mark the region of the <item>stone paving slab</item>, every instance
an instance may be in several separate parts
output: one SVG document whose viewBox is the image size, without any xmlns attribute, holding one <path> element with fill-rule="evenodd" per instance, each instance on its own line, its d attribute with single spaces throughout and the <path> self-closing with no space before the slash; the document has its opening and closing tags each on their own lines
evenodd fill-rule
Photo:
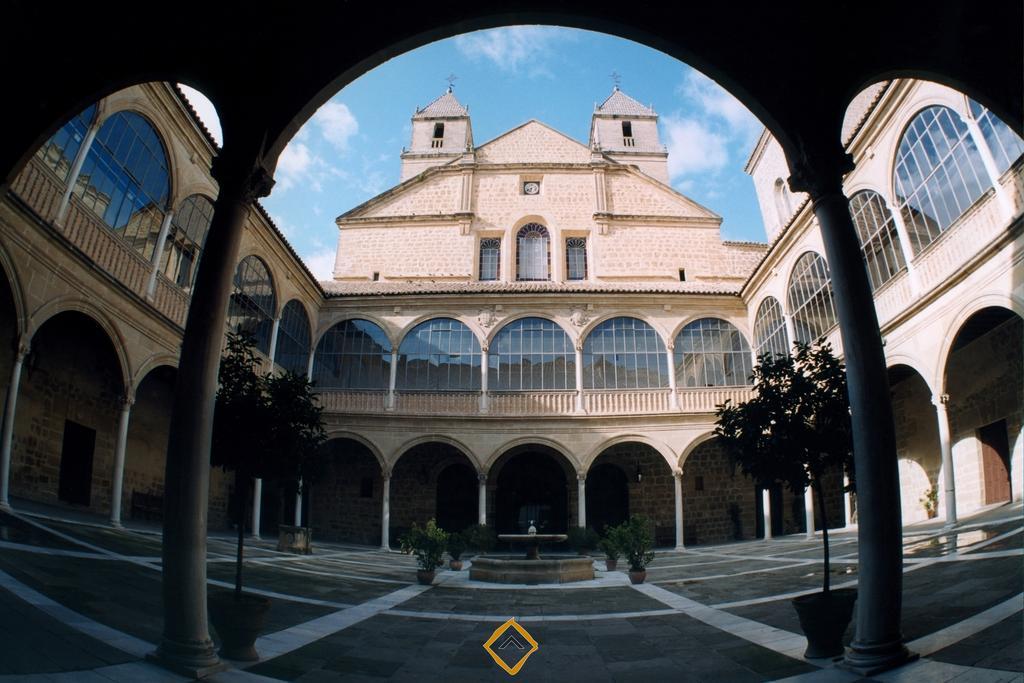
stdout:
<svg viewBox="0 0 1024 683">
<path fill-rule="evenodd" d="M 247 563 L 244 569 L 243 580 L 245 585 L 264 590 L 345 604 L 357 604 L 388 593 L 399 587 L 398 585 L 363 581 L 329 575 L 308 574 L 295 571 L 288 565 L 266 566 Z M 207 569 L 209 578 L 233 583 L 235 574 L 235 566 L 228 564 L 210 564 Z"/>
<path fill-rule="evenodd" d="M 47 520 L 41 523 L 45 526 L 77 539 L 120 555 L 159 558 L 161 554 L 161 539 L 127 530 L 120 530 L 112 528 L 104 528 L 82 524 L 62 523 Z"/>
<path fill-rule="evenodd" d="M 708 581 L 652 582 L 668 590 L 709 605 L 754 599 L 797 591 L 821 589 L 823 568 L 820 563 L 791 567 L 783 566 L 750 574 L 720 578 Z M 831 567 L 833 585 L 857 579 L 856 565 L 838 564 Z"/>
<path fill-rule="evenodd" d="M 519 590 L 511 591 L 462 589 L 439 586 L 407 602 L 402 606 L 402 610 L 459 614 L 499 615 L 503 617 L 564 614 L 592 614 L 662 610 L 664 605 L 627 587 Z"/>
<path fill-rule="evenodd" d="M 957 643 L 930 655 L 930 659 L 961 665 L 1019 672 L 1024 671 L 1024 613 L 1019 613 Z"/>
<path fill-rule="evenodd" d="M 0 511 L 0 541 L 5 543 L 57 549 L 80 550 L 80 547 L 69 541 L 62 539 L 12 515 Z"/>
</svg>

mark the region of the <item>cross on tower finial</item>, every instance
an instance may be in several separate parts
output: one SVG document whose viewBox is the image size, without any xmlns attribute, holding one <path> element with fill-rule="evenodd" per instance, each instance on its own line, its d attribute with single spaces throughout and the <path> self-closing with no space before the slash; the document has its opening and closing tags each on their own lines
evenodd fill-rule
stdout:
<svg viewBox="0 0 1024 683">
<path fill-rule="evenodd" d="M 614 89 L 618 91 L 621 81 L 621 76 L 618 72 L 613 70 L 609 76 L 612 80 L 614 85 Z"/>
<path fill-rule="evenodd" d="M 448 92 L 452 92 L 453 88 L 454 82 L 458 77 L 454 73 L 450 73 L 448 77 L 445 79 L 448 83 Z"/>
</svg>

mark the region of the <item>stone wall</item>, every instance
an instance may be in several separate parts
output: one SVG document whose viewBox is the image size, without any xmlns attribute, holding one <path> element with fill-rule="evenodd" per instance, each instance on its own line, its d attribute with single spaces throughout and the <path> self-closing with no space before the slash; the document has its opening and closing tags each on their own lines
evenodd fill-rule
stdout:
<svg viewBox="0 0 1024 683">
<path fill-rule="evenodd" d="M 422 526 L 437 515 L 437 478 L 443 469 L 453 463 L 461 463 L 472 466 L 469 460 L 452 447 L 445 444 L 429 443 L 417 447 L 404 454 L 393 468 L 390 492 L 390 515 L 392 538 L 395 542 L 414 522 Z"/>
<path fill-rule="evenodd" d="M 533 163 L 589 163 L 591 155 L 590 150 L 585 146 L 574 140 L 537 121 L 531 121 L 483 145 L 476 150 L 476 157 L 479 162 L 528 164 Z"/>
<path fill-rule="evenodd" d="M 323 478 L 312 485 L 312 509 L 309 516 L 315 538 L 378 545 L 381 539 L 382 482 L 380 466 L 372 454 L 359 444 L 345 439 L 328 442 L 329 464 Z M 371 484 L 369 496 L 363 496 L 363 483 L 367 478 Z"/>
<path fill-rule="evenodd" d="M 455 277 L 467 279 L 473 275 L 476 239 L 471 235 L 461 235 L 459 227 L 454 225 L 408 226 L 398 228 L 382 227 L 350 228 L 341 231 L 335 269 L 335 278 L 363 278 L 369 280 L 376 271 L 382 279 L 398 279 L 408 277 Z"/>
<path fill-rule="evenodd" d="M 728 454 L 715 438 L 701 444 L 690 454 L 683 465 L 684 541 L 687 545 L 694 544 L 719 543 L 728 541 L 754 538 L 756 530 L 757 498 L 759 494 L 753 482 L 738 470 L 734 472 Z"/>
<path fill-rule="evenodd" d="M 641 515 L 652 521 L 656 544 L 662 546 L 675 545 L 675 513 L 674 482 L 672 472 L 660 453 L 643 443 L 625 443 L 614 446 L 603 453 L 595 460 L 591 467 L 604 463 L 609 463 L 621 468 L 626 476 L 629 498 L 629 515 Z M 588 510 L 600 506 L 603 502 L 588 495 L 586 501 Z M 641 474 L 640 481 L 636 481 L 638 466 Z"/>
<path fill-rule="evenodd" d="M 891 389 L 900 473 L 902 519 L 905 524 L 927 519 L 927 514 L 921 500 L 931 487 L 942 488 L 941 473 L 941 456 L 935 407 L 932 403 L 930 393 L 923 379 L 916 372 L 894 384 Z"/>
</svg>

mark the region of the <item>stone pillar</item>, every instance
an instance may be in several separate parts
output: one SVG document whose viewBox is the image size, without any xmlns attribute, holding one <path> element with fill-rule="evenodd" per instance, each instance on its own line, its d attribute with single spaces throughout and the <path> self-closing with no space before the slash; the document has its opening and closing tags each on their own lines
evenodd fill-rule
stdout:
<svg viewBox="0 0 1024 683">
<path fill-rule="evenodd" d="M 315 348 L 310 348 L 310 355 L 307 363 L 306 376 L 308 381 L 311 382 L 313 381 L 313 373 L 315 357 Z"/>
<path fill-rule="evenodd" d="M 398 355 L 398 351 L 396 347 L 391 353 L 391 360 L 389 376 L 389 386 L 386 401 L 386 410 L 390 411 L 394 411 L 396 398 L 395 391 L 397 375 Z"/>
<path fill-rule="evenodd" d="M 951 434 L 948 417 L 947 406 L 949 398 L 948 394 L 943 394 L 939 396 L 933 396 L 932 401 L 936 410 L 943 475 L 943 484 L 946 518 L 946 526 L 954 526 L 958 521 L 957 512 L 954 465 L 951 448 Z"/>
<path fill-rule="evenodd" d="M 842 175 L 854 168 L 851 160 L 837 144 L 805 141 L 804 154 L 790 165 L 794 172 L 790 182 L 794 191 L 809 191 L 823 240 L 833 288 L 846 365 L 858 490 L 859 583 L 856 610 L 857 632 L 845 661 L 845 667 L 867 676 L 905 663 L 909 657 L 900 628 L 902 596 L 902 539 L 900 495 L 895 432 L 887 370 L 874 303 L 857 236 L 842 188 Z"/>
<path fill-rule="evenodd" d="M 586 472 L 577 472 L 577 487 L 578 509 L 578 527 L 582 528 L 586 527 Z"/>
<path fill-rule="evenodd" d="M 850 482 L 848 475 L 844 474 L 843 480 L 844 490 L 843 497 L 844 509 L 845 527 L 848 528 L 852 525 L 852 494 L 848 489 Z"/>
<path fill-rule="evenodd" d="M 479 400 L 479 412 L 485 414 L 489 412 L 488 379 L 489 347 L 485 345 L 481 345 L 481 392 Z"/>
<path fill-rule="evenodd" d="M 486 525 L 487 521 L 487 474 L 482 472 L 478 474 L 478 524 L 482 525 Z"/>
<path fill-rule="evenodd" d="M 207 522 L 213 413 L 221 351 L 224 339 L 227 305 L 245 222 L 256 198 L 268 194 L 274 181 L 262 166 L 261 152 L 231 155 L 226 147 L 215 160 L 212 172 L 220 187 L 199 266 L 184 333 L 174 395 L 165 470 L 164 511 L 162 559 L 164 631 L 154 658 L 166 667 L 192 677 L 203 676 L 223 668 L 215 652 L 208 630 L 206 576 Z"/>
<path fill-rule="evenodd" d="M 815 538 L 815 531 L 814 498 L 813 489 L 809 486 L 804 490 L 805 521 L 806 533 L 806 537 L 809 541 Z"/>
<path fill-rule="evenodd" d="M 767 541 L 772 539 L 771 497 L 769 489 L 765 488 L 762 491 L 763 527 L 764 525 L 764 540 Z"/>
<path fill-rule="evenodd" d="M 110 524 L 117 529 L 122 526 L 121 521 L 122 496 L 127 440 L 131 407 L 134 402 L 134 397 L 129 394 L 122 399 L 122 408 L 120 412 L 111 479 L 111 493 Z"/>
<path fill-rule="evenodd" d="M 270 336 L 270 342 L 267 354 L 271 363 L 270 367 L 273 371 L 274 360 L 276 351 L 278 334 L 281 319 L 280 315 L 273 320 Z"/>
<path fill-rule="evenodd" d="M 29 352 L 30 346 L 27 337 L 22 336 L 19 342 L 12 368 L 10 381 L 7 394 L 6 407 L 3 419 L 2 444 L 0 444 L 0 509 L 9 512 L 11 508 L 9 500 L 9 486 L 14 420 L 19 388 L 21 372 L 25 358 Z"/>
<path fill-rule="evenodd" d="M 82 167 L 101 124 L 98 115 L 88 129 L 74 161 L 67 179 L 66 187 L 53 222 L 58 227 L 62 226 L 68 212 L 70 201 L 79 177 Z"/>
<path fill-rule="evenodd" d="M 919 275 L 913 261 L 914 255 L 911 246 L 910 240 L 902 214 L 890 204 L 889 199 L 883 196 L 882 199 L 893 220 L 894 226 L 898 237 L 900 250 L 906 263 L 912 293 L 916 295 L 920 294 L 922 290 L 922 286 Z"/>
<path fill-rule="evenodd" d="M 157 279 L 162 258 L 166 245 L 167 237 L 174 214 L 173 210 L 168 210 L 165 214 L 154 249 L 151 265 L 150 273 L 144 295 L 147 300 L 152 301 L 155 295 Z"/>
<path fill-rule="evenodd" d="M 302 527 L 302 480 L 299 478 L 296 494 L 293 519 L 294 521 L 294 526 L 298 527 Z"/>
<path fill-rule="evenodd" d="M 674 487 L 675 511 L 675 550 L 684 550 L 684 516 L 683 507 L 682 484 L 683 473 L 681 469 L 677 469 L 673 471 Z"/>
<path fill-rule="evenodd" d="M 254 478 L 252 509 L 252 539 L 260 540 L 261 526 L 261 513 L 262 491 L 262 478 Z"/>
<path fill-rule="evenodd" d="M 677 391 L 677 382 L 674 357 L 674 343 L 671 343 L 666 346 L 666 355 L 669 378 L 670 391 L 669 404 L 669 409 L 675 411 L 680 410 Z"/>
<path fill-rule="evenodd" d="M 390 513 L 390 485 L 391 471 L 384 471 L 382 474 L 382 502 L 381 533 L 381 549 L 386 551 L 390 550 L 389 537 Z"/>
<path fill-rule="evenodd" d="M 582 340 L 580 340 L 575 348 L 575 378 L 576 384 L 575 413 L 584 413 L 583 386 L 583 353 Z"/>
</svg>

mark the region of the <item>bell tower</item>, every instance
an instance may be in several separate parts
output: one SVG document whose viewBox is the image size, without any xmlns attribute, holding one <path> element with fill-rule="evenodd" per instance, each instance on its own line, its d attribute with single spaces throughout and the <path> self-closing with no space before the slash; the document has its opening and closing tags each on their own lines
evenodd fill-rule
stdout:
<svg viewBox="0 0 1024 683">
<path fill-rule="evenodd" d="M 448 163 L 473 149 L 472 133 L 468 108 L 462 105 L 453 94 L 453 87 L 449 85 L 446 92 L 425 107 L 416 111 L 412 117 L 412 136 L 410 149 L 403 149 L 401 156 L 402 162 L 400 180 L 404 181 L 430 168 Z"/>
<path fill-rule="evenodd" d="M 667 165 L 667 150 L 661 142 L 657 124 L 658 116 L 652 108 L 644 105 L 622 92 L 616 85 L 608 98 L 594 109 L 590 134 L 590 147 L 623 164 L 634 165 L 646 174 L 664 183 L 669 184 Z"/>
</svg>

